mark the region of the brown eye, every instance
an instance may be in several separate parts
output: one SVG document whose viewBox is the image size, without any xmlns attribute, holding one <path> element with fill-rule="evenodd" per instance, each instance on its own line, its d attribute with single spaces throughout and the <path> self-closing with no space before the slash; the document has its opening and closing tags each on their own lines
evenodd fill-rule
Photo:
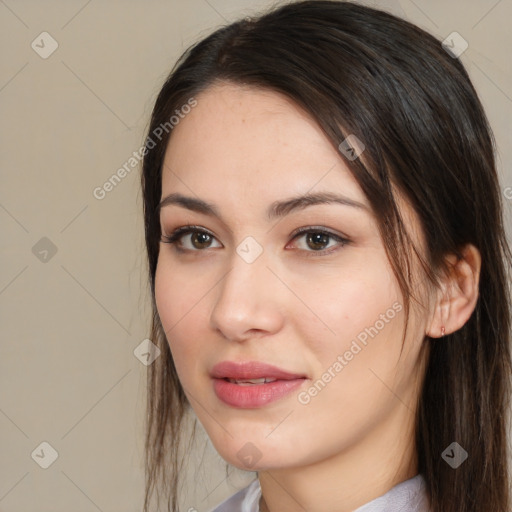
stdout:
<svg viewBox="0 0 512 512">
<path fill-rule="evenodd" d="M 348 239 L 337 234 L 318 228 L 308 227 L 310 228 L 301 228 L 292 239 L 304 239 L 304 242 L 297 244 L 298 248 L 307 253 L 307 256 L 319 256 L 333 252 L 350 242 Z"/>
<path fill-rule="evenodd" d="M 327 246 L 331 236 L 321 232 L 309 232 L 306 237 L 306 242 L 311 249 L 316 250 L 320 250 L 325 249 L 325 246 Z"/>
<path fill-rule="evenodd" d="M 190 233 L 190 240 L 193 246 L 198 249 L 203 249 L 208 247 L 211 243 L 212 237 L 208 233 L 197 231 Z"/>
<path fill-rule="evenodd" d="M 216 240 L 213 235 L 203 229 L 197 228 L 193 226 L 184 226 L 177 229 L 170 235 L 162 235 L 163 242 L 175 245 L 176 249 L 179 250 L 198 251 L 210 248 L 213 241 Z M 221 247 L 220 244 L 215 247 Z"/>
</svg>

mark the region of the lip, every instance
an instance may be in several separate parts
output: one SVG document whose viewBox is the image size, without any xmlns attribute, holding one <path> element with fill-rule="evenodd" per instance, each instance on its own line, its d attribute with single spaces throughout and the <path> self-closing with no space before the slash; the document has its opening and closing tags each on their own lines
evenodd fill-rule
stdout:
<svg viewBox="0 0 512 512">
<path fill-rule="evenodd" d="M 257 408 L 278 400 L 284 397 L 304 384 L 308 378 L 304 375 L 293 373 L 269 364 L 257 361 L 241 362 L 224 361 L 214 366 L 211 372 L 214 390 L 219 400 L 230 406 L 240 408 Z M 277 380 L 268 383 L 243 385 L 230 382 L 226 379 L 233 379 L 242 380 L 263 378 L 263 376 Z"/>
<path fill-rule="evenodd" d="M 215 365 L 212 370 L 210 375 L 214 378 L 250 379 L 254 379 L 266 377 L 273 378 L 280 380 L 289 380 L 301 378 L 306 378 L 306 375 L 302 374 L 291 373 L 276 366 L 257 361 L 238 362 L 230 361 L 224 361 Z"/>
</svg>

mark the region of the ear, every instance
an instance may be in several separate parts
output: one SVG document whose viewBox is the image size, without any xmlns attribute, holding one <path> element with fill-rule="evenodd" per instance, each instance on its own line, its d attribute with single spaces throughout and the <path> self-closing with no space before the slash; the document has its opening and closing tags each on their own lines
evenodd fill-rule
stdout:
<svg viewBox="0 0 512 512">
<path fill-rule="evenodd" d="M 442 281 L 438 294 L 433 315 L 425 334 L 432 338 L 438 338 L 443 336 L 443 326 L 445 330 L 444 334 L 450 334 L 461 328 L 468 320 L 473 312 L 476 305 L 479 293 L 479 281 L 481 265 L 481 254 L 473 244 L 467 244 L 462 251 L 462 258 L 458 259 L 453 253 L 447 256 L 449 271 Z"/>
</svg>

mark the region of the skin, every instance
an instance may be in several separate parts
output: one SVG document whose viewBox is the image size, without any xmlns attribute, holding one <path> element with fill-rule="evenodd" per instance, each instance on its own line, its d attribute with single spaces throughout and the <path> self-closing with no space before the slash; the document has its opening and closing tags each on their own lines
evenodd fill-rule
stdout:
<svg viewBox="0 0 512 512">
<path fill-rule="evenodd" d="M 395 485 L 418 474 L 413 438 L 416 405 L 427 355 L 425 336 L 439 337 L 443 325 L 447 334 L 464 325 L 474 308 L 478 292 L 479 254 L 475 247 L 468 246 L 465 259 L 457 262 L 439 290 L 418 286 L 422 307 L 412 307 L 403 353 L 400 358 L 405 317 L 402 308 L 306 405 L 298 402 L 298 393 L 311 387 L 366 328 L 374 325 L 392 305 L 405 303 L 388 260 L 369 203 L 345 164 L 344 157 L 333 147 L 312 118 L 279 93 L 220 82 L 197 95 L 198 104 L 173 130 L 165 156 L 162 180 L 162 199 L 172 192 L 199 198 L 217 206 L 223 220 L 173 204 L 161 208 L 161 233 L 168 236 L 177 228 L 190 224 L 202 227 L 214 236 L 194 242 L 194 234 L 185 234 L 176 245 L 161 242 L 154 290 L 157 306 L 182 386 L 196 414 L 220 455 L 233 466 L 258 472 L 262 490 L 261 511 L 349 512 L 386 492 Z M 251 409 L 232 408 L 217 399 L 208 373 L 215 364 L 223 360 L 267 362 L 294 373 L 306 374 L 309 378 L 299 390 L 263 407 Z M 309 192 L 335 191 L 365 205 L 367 209 L 337 204 L 314 205 L 269 222 L 264 215 L 270 203 Z M 319 255 L 305 233 L 293 238 L 294 229 L 311 226 L 324 228 L 350 240 L 344 245 L 329 237 L 320 247 L 330 254 Z M 400 195 L 396 197 L 414 242 L 423 250 L 425 244 L 414 212 Z M 248 264 L 235 250 L 247 236 L 252 236 L 264 250 L 254 262 Z M 249 442 L 256 447 L 261 457 L 248 469 L 236 454 Z"/>
</svg>

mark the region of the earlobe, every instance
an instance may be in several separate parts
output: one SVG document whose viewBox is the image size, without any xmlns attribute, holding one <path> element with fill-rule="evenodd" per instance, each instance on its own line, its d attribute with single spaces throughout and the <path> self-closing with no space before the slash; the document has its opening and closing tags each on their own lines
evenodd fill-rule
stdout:
<svg viewBox="0 0 512 512">
<path fill-rule="evenodd" d="M 462 258 L 458 259 L 453 253 L 447 257 L 449 270 L 441 284 L 435 306 L 435 310 L 429 326 L 425 334 L 432 338 L 439 338 L 458 330 L 467 322 L 474 310 L 478 299 L 479 291 L 479 281 L 481 265 L 481 254 L 473 244 L 467 244 L 462 251 Z"/>
</svg>

